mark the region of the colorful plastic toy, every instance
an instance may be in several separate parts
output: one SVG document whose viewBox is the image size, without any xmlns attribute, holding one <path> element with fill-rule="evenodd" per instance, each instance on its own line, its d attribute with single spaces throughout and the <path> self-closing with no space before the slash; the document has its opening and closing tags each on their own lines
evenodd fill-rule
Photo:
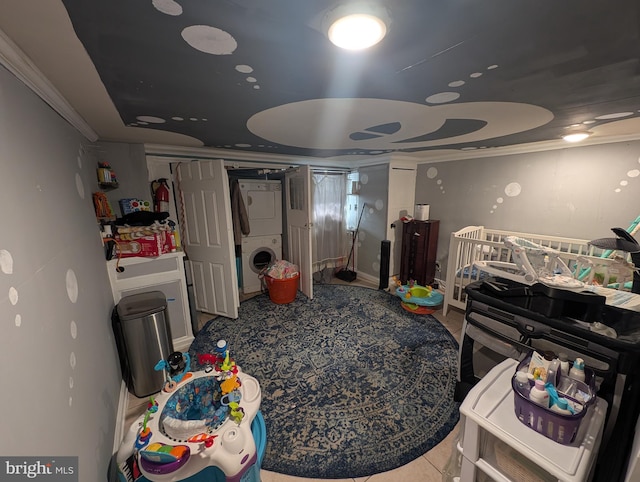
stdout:
<svg viewBox="0 0 640 482">
<path fill-rule="evenodd" d="M 411 280 L 408 285 L 400 285 L 396 288 L 395 293 L 401 300 L 401 305 L 403 309 L 416 314 L 432 314 L 443 302 L 443 295 L 429 286 L 426 287 L 416 284 Z"/>
<path fill-rule="evenodd" d="M 157 397 L 150 399 L 146 413 L 133 423 L 118 452 L 117 459 L 119 464 L 135 454 L 141 474 L 151 480 L 186 480 L 209 466 L 220 468 L 227 480 L 239 481 L 257 460 L 257 451 L 250 424 L 257 414 L 261 400 L 260 386 L 255 378 L 243 373 L 233 361 L 233 371 L 220 370 L 230 366 L 231 360 L 226 349 L 224 354 L 200 355 L 198 361 L 207 365 L 210 371 L 187 372 L 188 361 L 184 370 L 176 375 Z M 161 361 L 156 365 L 168 375 L 167 361 Z M 229 391 L 223 393 L 222 385 Z M 213 443 L 220 436 L 220 443 Z"/>
</svg>

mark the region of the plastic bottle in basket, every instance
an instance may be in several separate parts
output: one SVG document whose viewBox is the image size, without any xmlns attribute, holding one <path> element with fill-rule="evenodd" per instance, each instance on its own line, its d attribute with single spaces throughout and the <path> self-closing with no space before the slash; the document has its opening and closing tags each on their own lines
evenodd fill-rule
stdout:
<svg viewBox="0 0 640 482">
<path fill-rule="evenodd" d="M 584 362 L 583 358 L 576 358 L 573 365 L 569 371 L 569 377 L 579 381 L 584 382 L 585 381 Z"/>
<path fill-rule="evenodd" d="M 528 373 L 524 371 L 517 371 L 515 377 L 516 375 L 516 384 L 521 394 L 525 396 L 528 396 L 531 387 L 529 383 Z"/>
<path fill-rule="evenodd" d="M 569 405 L 567 400 L 563 398 L 559 398 L 551 407 L 551 410 L 557 413 L 559 413 L 565 415 L 573 415 L 574 412 L 569 409 Z"/>
<path fill-rule="evenodd" d="M 562 376 L 568 376 L 570 367 L 567 354 L 562 352 L 558 355 L 561 365 L 561 372 Z"/>
<path fill-rule="evenodd" d="M 533 402 L 546 408 L 549 408 L 549 401 L 550 397 L 545 387 L 545 382 L 540 379 L 536 379 L 534 387 L 532 387 L 529 393 L 529 397 Z"/>
</svg>

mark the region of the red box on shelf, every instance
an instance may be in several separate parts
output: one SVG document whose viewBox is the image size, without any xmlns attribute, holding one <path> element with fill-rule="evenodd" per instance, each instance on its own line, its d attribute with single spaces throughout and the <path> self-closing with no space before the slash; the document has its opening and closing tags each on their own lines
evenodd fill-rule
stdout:
<svg viewBox="0 0 640 482">
<path fill-rule="evenodd" d="M 166 232 L 161 232 L 153 235 L 143 237 L 132 240 L 121 240 L 117 239 L 116 247 L 116 251 L 121 258 L 132 257 L 156 257 L 169 252 L 170 250 Z"/>
</svg>

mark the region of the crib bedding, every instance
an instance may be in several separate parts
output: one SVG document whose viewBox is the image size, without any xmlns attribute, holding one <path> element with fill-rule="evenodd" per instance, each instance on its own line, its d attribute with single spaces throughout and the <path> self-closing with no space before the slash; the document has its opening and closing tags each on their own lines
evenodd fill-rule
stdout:
<svg viewBox="0 0 640 482">
<path fill-rule="evenodd" d="M 623 290 L 630 289 L 630 271 L 623 273 L 616 269 L 620 261 L 601 257 L 604 251 L 591 245 L 588 240 L 493 229 L 482 226 L 469 226 L 451 234 L 447 265 L 446 285 L 443 307 L 444 315 L 452 307 L 464 310 L 466 306 L 466 295 L 464 289 L 467 285 L 491 275 L 474 266 L 475 261 L 496 261 L 511 262 L 511 250 L 505 248 L 503 241 L 506 236 L 514 236 L 525 239 L 542 246 L 548 247 L 560 252 L 560 257 L 575 274 L 575 277 L 588 284 L 602 284 L 609 287 Z M 626 262 L 631 261 L 627 255 Z"/>
</svg>

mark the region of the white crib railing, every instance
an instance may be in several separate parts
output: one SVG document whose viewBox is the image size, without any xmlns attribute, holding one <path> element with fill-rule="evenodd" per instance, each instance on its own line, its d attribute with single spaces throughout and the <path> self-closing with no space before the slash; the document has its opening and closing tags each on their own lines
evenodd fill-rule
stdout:
<svg viewBox="0 0 640 482">
<path fill-rule="evenodd" d="M 497 261 L 512 262 L 510 249 L 504 246 L 504 238 L 508 236 L 516 236 L 530 241 L 539 245 L 551 248 L 561 253 L 560 257 L 572 271 L 575 277 L 588 284 L 597 284 L 626 290 L 634 272 L 630 268 L 626 270 L 619 260 L 601 257 L 605 251 L 588 244 L 588 240 L 493 229 L 482 226 L 469 226 L 451 234 L 449 246 L 443 312 L 446 315 L 451 306 L 464 310 L 466 306 L 466 295 L 464 289 L 467 285 L 478 280 L 485 275 L 472 265 L 476 261 Z M 622 261 L 631 265 L 630 256 L 626 255 Z"/>
</svg>

